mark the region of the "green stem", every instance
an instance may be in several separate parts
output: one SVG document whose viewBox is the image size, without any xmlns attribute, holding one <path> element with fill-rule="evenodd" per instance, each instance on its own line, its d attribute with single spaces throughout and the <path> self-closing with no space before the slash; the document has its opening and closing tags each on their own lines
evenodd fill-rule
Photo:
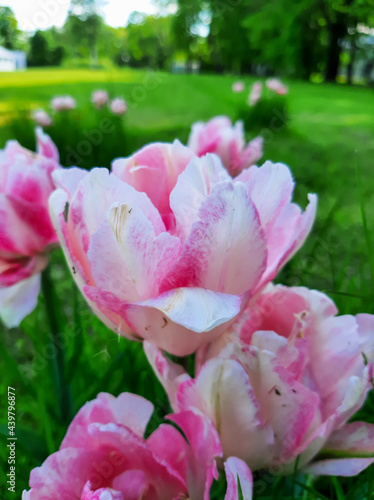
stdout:
<svg viewBox="0 0 374 500">
<path fill-rule="evenodd" d="M 44 297 L 46 310 L 50 331 L 51 342 L 53 349 L 51 360 L 52 373 L 58 401 L 58 405 L 61 419 L 65 422 L 69 422 L 71 415 L 71 396 L 69 386 L 65 376 L 64 340 L 59 327 L 59 321 L 56 308 L 57 304 L 56 295 L 50 273 L 49 265 L 42 273 L 41 286 Z"/>
</svg>

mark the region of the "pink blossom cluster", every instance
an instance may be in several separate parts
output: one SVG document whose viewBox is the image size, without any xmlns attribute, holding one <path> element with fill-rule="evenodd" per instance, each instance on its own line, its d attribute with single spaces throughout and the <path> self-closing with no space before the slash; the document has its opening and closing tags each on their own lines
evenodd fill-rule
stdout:
<svg viewBox="0 0 374 500">
<path fill-rule="evenodd" d="M 288 92 L 288 87 L 282 83 L 280 79 L 274 78 L 270 78 L 266 80 L 266 84 L 267 88 L 273 91 L 279 95 L 286 95 Z"/>
<path fill-rule="evenodd" d="M 251 107 L 255 106 L 259 102 L 263 96 L 264 87 L 263 83 L 258 81 L 259 82 L 254 82 L 250 90 L 247 103 Z M 266 89 L 270 89 L 271 93 L 275 93 L 281 96 L 285 96 L 288 92 L 288 87 L 282 83 L 280 79 L 274 78 L 268 78 L 265 82 Z"/>
<path fill-rule="evenodd" d="M 126 101 L 122 98 L 117 97 L 110 102 L 110 109 L 113 114 L 118 115 L 124 115 L 127 111 L 127 105 Z"/>
<path fill-rule="evenodd" d="M 103 109 L 107 104 L 112 114 L 120 116 L 126 114 L 127 110 L 127 102 L 122 98 L 118 97 L 110 100 L 108 92 L 105 90 L 100 89 L 93 92 L 91 96 L 91 102 L 98 110 Z M 76 100 L 70 95 L 66 95 L 62 96 L 56 96 L 52 99 L 50 105 L 53 113 L 59 113 L 75 109 L 77 106 Z M 32 112 L 32 118 L 36 125 L 43 127 L 50 127 L 53 123 L 53 118 L 48 112 L 43 109 L 37 109 Z"/>
<path fill-rule="evenodd" d="M 260 166 L 255 164 L 262 155 L 261 137 L 246 143 L 241 123 L 232 124 L 227 117 L 219 117 L 193 125 L 187 147 L 179 142 L 149 144 L 130 156 L 113 160 L 111 172 L 101 167 L 89 170 L 59 167 L 57 150 L 49 137 L 37 131 L 38 146 L 37 155 L 11 141 L 0 154 L 0 316 L 8 326 L 16 326 L 35 306 L 41 272 L 47 264 L 49 252 L 57 243 L 61 245 L 76 284 L 96 315 L 117 334 L 143 343 L 146 356 L 167 393 L 174 413 L 167 418 L 178 427 L 163 423 L 146 439 L 144 433 L 153 411 L 153 405 L 138 395 L 123 393 L 117 398 L 103 393 L 82 408 L 72 422 L 58 451 L 30 473 L 30 490 L 23 493 L 23 500 L 128 500 L 209 499 L 212 482 L 223 468 L 227 478 L 226 500 L 252 499 L 252 471 L 277 469 L 282 474 L 301 472 L 349 476 L 357 474 L 374 462 L 374 424 L 349 420 L 362 406 L 372 385 L 374 356 L 374 315 L 364 314 L 339 316 L 334 303 L 325 294 L 302 287 L 288 287 L 271 283 L 281 269 L 302 246 L 314 223 L 317 201 L 316 194 L 308 194 L 309 203 L 304 211 L 292 199 L 295 183 L 287 165 L 266 161 Z M 179 356 L 195 355 L 195 376 L 191 375 L 167 354 Z"/>
<path fill-rule="evenodd" d="M 98 90 L 92 93 L 91 100 L 95 107 L 102 109 L 106 105 L 108 105 L 111 112 L 115 115 L 121 116 L 127 113 L 127 104 L 125 100 L 121 97 L 117 97 L 111 100 L 110 100 L 108 92 L 104 90 Z"/>
<path fill-rule="evenodd" d="M 107 104 L 109 100 L 109 96 L 107 91 L 103 90 L 97 90 L 92 93 L 91 100 L 94 105 L 99 109 L 103 107 Z"/>
<path fill-rule="evenodd" d="M 54 97 L 51 101 L 51 106 L 54 111 L 59 112 L 64 111 L 68 111 L 76 108 L 76 103 L 75 99 L 71 96 L 70 95 L 67 95 L 63 96 L 58 96 Z"/>
</svg>

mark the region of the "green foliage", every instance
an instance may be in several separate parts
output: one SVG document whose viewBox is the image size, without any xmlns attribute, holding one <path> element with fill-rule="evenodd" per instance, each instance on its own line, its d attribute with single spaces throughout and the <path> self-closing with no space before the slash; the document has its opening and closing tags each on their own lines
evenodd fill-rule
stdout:
<svg viewBox="0 0 374 500">
<path fill-rule="evenodd" d="M 17 27 L 17 21 L 15 17 L 14 13 L 10 7 L 4 6 L 0 6 L 0 45 L 8 49 L 19 49 L 19 40 L 20 32 Z"/>
<path fill-rule="evenodd" d="M 316 223 L 309 239 L 278 277 L 279 282 L 319 289 L 331 295 L 343 314 L 374 313 L 371 267 L 373 255 L 374 213 L 372 209 L 374 134 L 372 90 L 361 87 L 315 85 L 303 82 L 292 82 L 286 104 L 291 118 L 287 129 L 252 128 L 249 135 L 263 132 L 265 141 L 265 158 L 290 164 L 296 183 L 295 201 L 305 206 L 307 192 L 319 193 L 319 205 Z M 244 96 L 231 92 L 233 77 L 157 74 L 152 75 L 155 86 L 145 85 L 149 76 L 143 71 L 65 71 L 55 70 L 31 70 L 21 75 L 2 75 L 0 83 L 0 148 L 7 139 L 17 136 L 26 147 L 34 148 L 31 124 L 22 116 L 14 123 L 14 109 L 45 106 L 55 94 L 71 93 L 78 100 L 78 109 L 65 124 L 66 134 L 73 134 L 75 119 L 86 120 L 83 125 L 89 130 L 96 127 L 100 116 L 88 108 L 88 97 L 93 90 L 104 87 L 113 95 L 121 94 L 130 101 L 135 89 L 147 87 L 143 100 L 132 102 L 126 120 L 127 147 L 114 150 L 109 133 L 98 148 L 102 161 L 87 160 L 87 166 L 108 165 L 114 157 L 127 155 L 152 140 L 172 141 L 176 136 L 185 144 L 192 122 L 207 119 L 219 114 L 228 114 L 233 120 Z M 60 312 L 59 329 L 66 341 L 65 376 L 72 393 L 73 413 L 101 390 L 116 394 L 125 391 L 139 393 L 151 400 L 157 409 L 147 433 L 152 431 L 170 410 L 164 393 L 147 363 L 140 344 L 123 339 L 107 329 L 92 313 L 74 284 L 61 252 L 57 250 L 52 255 L 51 270 Z M 41 295 L 38 307 L 17 329 L 6 331 L 0 325 L 0 391 L 4 396 L 8 385 L 16 387 L 18 439 L 17 486 L 19 492 L 26 488 L 30 469 L 40 464 L 48 454 L 58 449 L 68 424 L 60 416 L 50 360 L 46 359 L 46 348 L 51 341 L 44 299 Z M 314 478 L 299 474 L 289 477 L 279 477 L 259 471 L 254 474 L 254 499 L 259 500 L 314 500 L 327 498 L 331 500 L 373 500 L 373 466 L 358 476 L 351 478 Z M 374 423 L 374 393 L 370 393 L 365 405 L 354 418 Z M 213 487 L 212 498 L 220 500 L 224 497 L 225 481 L 223 477 Z M 5 459 L 4 448 L 0 448 L 0 460 Z M 5 414 L 0 414 L 0 423 L 5 424 Z M 252 81 L 248 78 L 243 78 L 247 88 Z M 357 167 L 362 180 L 357 184 Z M 362 223 L 362 213 L 365 213 L 365 230 Z M 73 141 L 72 136 L 66 135 L 66 141 Z"/>
<path fill-rule="evenodd" d="M 286 98 L 282 96 L 273 96 L 269 97 L 263 97 L 253 106 L 246 105 L 241 106 L 238 112 L 238 119 L 243 120 L 246 131 L 255 130 L 257 131 L 263 128 L 271 130 L 282 130 L 286 127 L 290 117 L 288 111 Z"/>
<path fill-rule="evenodd" d="M 126 63 L 133 67 L 150 67 L 153 69 L 166 69 L 172 55 L 174 51 L 172 46 L 171 31 L 171 17 L 161 17 L 147 16 L 138 12 L 133 12 L 130 18 L 129 23 L 123 33 L 122 46 L 117 56 L 117 61 L 120 66 Z"/>
</svg>

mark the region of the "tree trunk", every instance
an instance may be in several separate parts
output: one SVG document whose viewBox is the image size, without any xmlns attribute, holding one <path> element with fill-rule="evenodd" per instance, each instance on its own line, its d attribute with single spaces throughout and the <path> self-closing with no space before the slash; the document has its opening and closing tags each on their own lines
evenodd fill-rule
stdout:
<svg viewBox="0 0 374 500">
<path fill-rule="evenodd" d="M 353 84 L 354 66 L 355 62 L 357 49 L 356 44 L 354 40 L 352 40 L 351 45 L 350 55 L 350 59 L 349 63 L 347 67 L 347 82 L 350 86 L 351 85 Z"/>
<path fill-rule="evenodd" d="M 338 75 L 341 49 L 340 41 L 346 33 L 346 25 L 340 22 L 337 22 L 330 25 L 329 42 L 327 58 L 327 66 L 325 80 L 328 82 L 335 82 Z"/>
</svg>

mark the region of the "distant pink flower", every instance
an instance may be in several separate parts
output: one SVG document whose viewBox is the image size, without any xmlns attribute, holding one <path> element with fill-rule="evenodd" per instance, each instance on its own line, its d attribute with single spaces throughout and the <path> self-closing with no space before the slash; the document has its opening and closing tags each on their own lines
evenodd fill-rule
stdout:
<svg viewBox="0 0 374 500">
<path fill-rule="evenodd" d="M 35 110 L 32 115 L 33 116 L 33 120 L 39 125 L 43 127 L 46 127 L 51 126 L 53 122 L 51 117 L 50 116 L 45 110 L 39 109 L 40 110 Z"/>
<path fill-rule="evenodd" d="M 252 86 L 248 99 L 248 105 L 252 107 L 260 100 L 262 95 L 263 85 L 261 82 L 255 82 Z"/>
<path fill-rule="evenodd" d="M 232 91 L 235 93 L 240 93 L 244 91 L 245 87 L 244 83 L 240 81 L 236 81 L 238 82 L 234 82 L 232 86 Z"/>
<path fill-rule="evenodd" d="M 266 80 L 266 85 L 268 89 L 272 90 L 278 94 L 279 95 L 286 95 L 288 92 L 288 87 L 283 84 L 279 79 L 274 78 L 270 78 Z"/>
<path fill-rule="evenodd" d="M 108 103 L 109 99 L 108 92 L 104 90 L 96 90 L 98 91 L 93 92 L 91 98 L 92 103 L 98 108 L 100 109 L 101 108 Z"/>
<path fill-rule="evenodd" d="M 15 141 L 8 142 L 4 150 L 0 151 L 0 316 L 4 323 L 9 327 L 17 326 L 23 318 L 33 310 L 36 305 L 40 282 L 40 272 L 47 266 L 50 247 L 57 245 L 58 240 L 50 219 L 48 209 L 48 198 L 54 189 L 54 185 L 51 177 L 52 172 L 59 169 L 59 157 L 56 147 L 49 137 L 43 133 L 41 129 L 37 129 L 37 154 L 23 148 Z"/>
<path fill-rule="evenodd" d="M 121 500 L 173 500 L 185 498 L 200 500 L 209 500 L 209 491 L 214 478 L 218 476 L 216 461 L 222 454 L 219 438 L 215 429 L 208 419 L 196 411 L 189 411 L 169 416 L 168 419 L 176 423 L 187 439 L 172 425 L 163 424 L 145 440 L 143 436 L 153 411 L 153 405 L 142 397 L 125 392 L 116 398 L 103 392 L 95 400 L 88 403 L 79 411 L 70 426 L 58 452 L 48 457 L 41 467 L 33 469 L 30 476 L 30 490 L 23 492 L 22 500 Z M 230 457 L 225 464 L 228 486 L 225 500 L 239 500 L 238 480 L 246 500 L 252 499 L 252 476 L 247 466 L 239 459 Z"/>
<path fill-rule="evenodd" d="M 127 111 L 127 104 L 125 100 L 121 98 L 116 98 L 111 101 L 110 105 L 110 109 L 113 114 L 120 115 L 124 115 Z"/>
<path fill-rule="evenodd" d="M 338 316 L 334 303 L 322 293 L 304 288 L 291 288 L 269 285 L 256 301 L 252 301 L 236 324 L 216 342 L 196 353 L 197 375 L 193 380 L 180 366 L 175 364 L 153 345 L 145 342 L 147 356 L 169 395 L 174 411 L 200 410 L 214 422 L 220 435 L 224 456 L 238 456 L 253 470 L 267 468 L 285 474 L 294 472 L 295 465 L 315 474 L 355 475 L 374 462 L 374 425 L 362 422 L 346 423 L 363 404 L 372 382 L 374 354 L 374 316 L 363 314 L 355 316 Z M 314 458 L 321 449 L 324 458 Z"/>
<path fill-rule="evenodd" d="M 71 96 L 67 95 L 65 96 L 57 96 L 53 98 L 51 102 L 51 106 L 54 111 L 58 112 L 66 110 L 71 110 L 76 108 L 76 102 L 74 98 Z"/>
<path fill-rule="evenodd" d="M 242 121 L 237 121 L 234 126 L 230 119 L 224 116 L 219 116 L 212 119 L 206 123 L 198 122 L 193 125 L 188 142 L 188 146 L 200 157 L 210 153 L 216 153 L 221 159 L 223 164 L 232 176 L 238 175 L 244 169 L 248 168 L 259 160 L 263 154 L 262 148 L 263 140 L 261 137 L 257 137 L 246 145 Z"/>
<path fill-rule="evenodd" d="M 115 160 L 112 175 L 105 169 L 94 169 L 90 172 L 74 168 L 55 172 L 54 179 L 59 188 L 50 199 L 51 212 L 58 235 L 76 282 L 96 314 L 116 333 L 137 340 L 146 339 L 176 355 L 188 355 L 204 344 L 213 340 L 223 333 L 253 295 L 267 283 L 301 246 L 310 230 L 315 216 L 316 196 L 310 195 L 310 204 L 304 213 L 291 201 L 294 184 L 289 169 L 284 165 L 267 162 L 260 168 L 252 166 L 233 180 L 216 155 L 196 158 L 192 151 L 177 142 L 173 144 L 151 144 L 128 158 Z"/>
</svg>

